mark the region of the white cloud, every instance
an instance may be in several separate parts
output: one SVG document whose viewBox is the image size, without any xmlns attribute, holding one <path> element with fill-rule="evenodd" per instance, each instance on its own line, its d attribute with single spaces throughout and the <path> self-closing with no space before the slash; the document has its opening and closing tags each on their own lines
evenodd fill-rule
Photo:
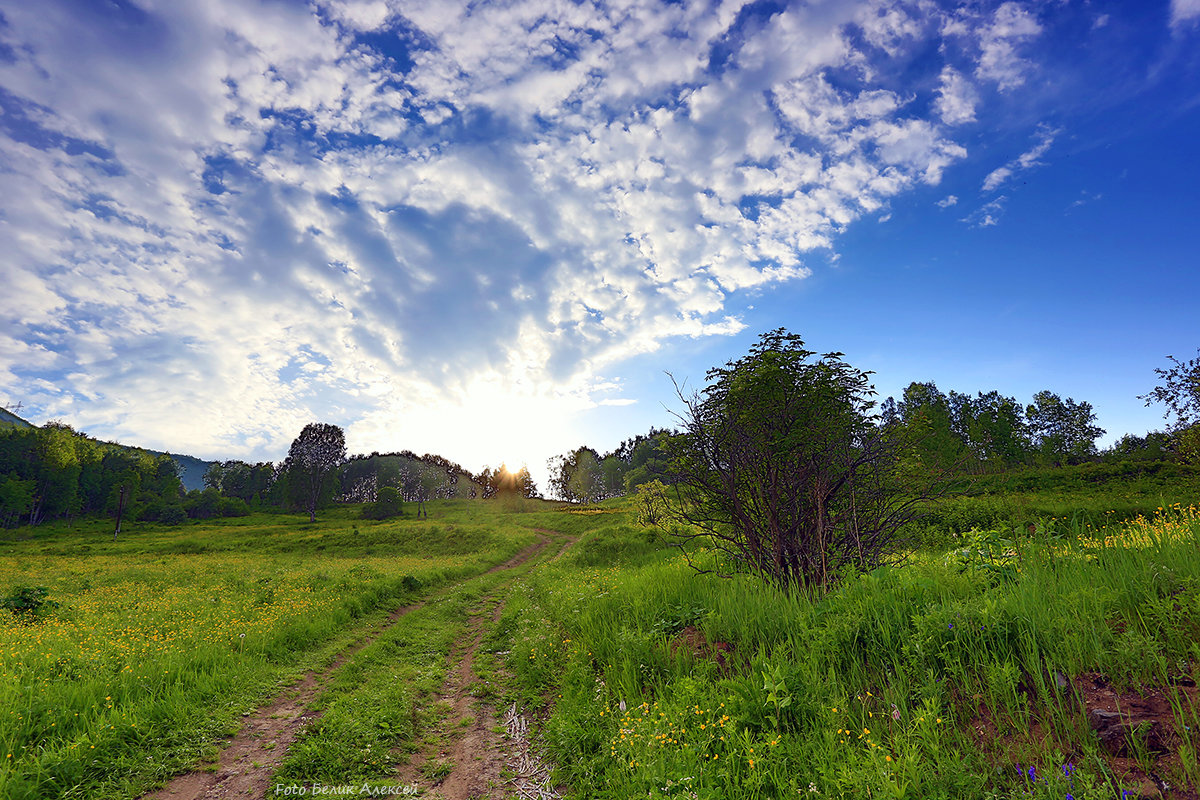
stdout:
<svg viewBox="0 0 1200 800">
<path fill-rule="evenodd" d="M 1037 141 L 1031 149 L 1023 153 L 1005 165 L 997 168 L 987 175 L 982 186 L 983 191 L 988 192 L 993 191 L 998 188 L 1018 172 L 1027 170 L 1042 163 L 1040 159 L 1049 150 L 1060 130 L 1040 125 Z"/>
<path fill-rule="evenodd" d="M 14 61 L 0 63 L 0 80 L 15 100 L 3 118 L 0 157 L 9 170 L 0 204 L 0 246 L 7 254 L 0 311 L 13 342 L 0 342 L 0 380 L 28 387 L 47 415 L 73 413 L 86 429 L 204 455 L 276 457 L 301 425 L 316 416 L 345 424 L 363 449 L 411 446 L 452 410 L 474 416 L 447 450 L 516 447 L 518 436 L 491 430 L 478 392 L 510 402 L 529 424 L 624 399 L 599 399 L 599 372 L 675 337 L 725 336 L 742 330 L 737 293 L 804 278 L 809 253 L 834 247 L 838 234 L 865 215 L 886 220 L 890 201 L 919 183 L 934 184 L 967 153 L 946 128 L 973 120 L 981 101 L 970 80 L 947 64 L 931 65 L 920 97 L 889 84 L 889 61 L 952 28 L 954 22 L 893 2 L 828 3 L 739 18 L 744 3 L 570 2 L 328 2 L 316 16 L 307 5 L 211 0 L 197 3 L 78 11 L 50 2 L 5 12 Z M 1014 49 L 1038 29 L 1023 9 L 1006 2 L 984 27 L 979 77 L 1009 88 L 1027 66 Z M 542 448 L 563 431 L 549 425 Z"/>
<path fill-rule="evenodd" d="M 1041 32 L 1041 27 L 1032 14 L 1020 4 L 1015 2 L 1006 2 L 997 8 L 990 20 L 979 33 L 981 51 L 976 72 L 978 78 L 995 82 L 1001 90 L 1011 90 L 1023 84 L 1033 64 L 1019 54 L 1020 47 Z"/>
<path fill-rule="evenodd" d="M 975 121 L 975 107 L 978 101 L 977 93 L 970 81 L 951 67 L 947 66 L 942 70 L 935 108 L 943 122 L 949 125 L 955 125 Z"/>
<path fill-rule="evenodd" d="M 972 227 L 981 228 L 997 226 L 1007 201 L 1007 196 L 1000 195 L 960 220 Z"/>
<path fill-rule="evenodd" d="M 941 208 L 945 208 L 953 206 L 958 203 L 958 197 L 952 194 L 936 202 L 936 205 Z"/>
<path fill-rule="evenodd" d="M 1191 23 L 1200 17 L 1200 0 L 1171 0 L 1171 23 L 1172 27 L 1177 27 L 1187 23 Z"/>
<path fill-rule="evenodd" d="M 985 179 L 982 187 L 984 191 L 991 191 L 995 189 L 1005 182 L 1013 173 L 1013 168 L 1010 166 L 1003 166 L 997 168 L 988 174 Z"/>
</svg>

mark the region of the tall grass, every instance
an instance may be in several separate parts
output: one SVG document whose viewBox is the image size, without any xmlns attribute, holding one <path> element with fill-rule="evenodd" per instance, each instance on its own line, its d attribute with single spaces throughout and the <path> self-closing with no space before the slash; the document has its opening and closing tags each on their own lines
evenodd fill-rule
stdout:
<svg viewBox="0 0 1200 800">
<path fill-rule="evenodd" d="M 591 536 L 610 550 L 623 537 L 632 556 L 622 568 L 595 568 L 585 539 L 576 559 L 532 579 L 509 609 L 513 669 L 526 698 L 561 693 L 547 727 L 547 743 L 565 781 L 581 797 L 778 797 L 816 794 L 850 797 L 1112 796 L 1071 680 L 1085 671 L 1103 672 L 1121 688 L 1163 686 L 1194 673 L 1200 660 L 1200 520 L 1195 510 L 1175 506 L 1095 538 L 1060 534 L 1031 541 L 1017 537 L 998 555 L 1011 569 L 989 569 L 971 546 L 895 568 L 848 576 L 836 590 L 823 597 L 781 593 L 748 578 L 725 580 L 697 574 L 668 550 L 646 553 L 644 535 L 614 525 Z M 1181 753 L 1182 773 L 1170 776 L 1181 785 L 1197 785 L 1196 758 Z M 1195 713 L 1176 692 L 1180 731 Z"/>
</svg>

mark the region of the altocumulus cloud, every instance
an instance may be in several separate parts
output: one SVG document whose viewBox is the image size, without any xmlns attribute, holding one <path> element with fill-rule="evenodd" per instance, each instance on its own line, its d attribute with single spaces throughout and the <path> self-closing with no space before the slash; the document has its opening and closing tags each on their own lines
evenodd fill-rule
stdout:
<svg viewBox="0 0 1200 800">
<path fill-rule="evenodd" d="M 812 253 L 829 250 L 845 227 L 919 184 L 933 184 L 967 152 L 955 138 L 989 96 L 1018 89 L 1036 67 L 1021 50 L 1039 35 L 1035 6 L 1012 2 L 968 10 L 892 0 L 784 5 L 731 2 L 353 2 L 261 3 L 250 0 L 86 2 L 5 3 L 0 29 L 0 158 L 3 162 L 0 224 L 5 290 L 0 296 L 0 382 L 47 416 L 66 416 L 92 431 L 207 455 L 273 456 L 312 417 L 342 422 L 362 447 L 413 445 L 420 430 L 378 443 L 396 419 L 433 419 L 431 407 L 470 409 L 478 392 L 539 400 L 526 406 L 539 416 L 623 401 L 604 371 L 669 339 L 736 333 L 745 293 L 805 277 Z"/>
</svg>

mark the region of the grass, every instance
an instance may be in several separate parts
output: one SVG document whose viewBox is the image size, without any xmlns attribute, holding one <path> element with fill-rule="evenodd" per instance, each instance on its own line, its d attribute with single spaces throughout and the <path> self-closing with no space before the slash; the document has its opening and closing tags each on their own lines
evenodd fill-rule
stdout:
<svg viewBox="0 0 1200 800">
<path fill-rule="evenodd" d="M 513 582 L 529 574 L 563 545 L 559 536 L 538 555 L 510 570 L 480 575 L 458 583 L 406 615 L 340 669 L 320 702 L 321 717 L 299 740 L 271 782 L 287 784 L 342 784 L 367 785 L 377 788 L 396 785 L 396 770 L 422 742 L 444 744 L 457 730 L 472 725 L 472 718 L 452 718 L 450 702 L 432 702 L 445 681 L 452 647 L 467 635 L 471 621 L 492 610 L 495 597 L 503 596 Z M 435 783 L 450 773 L 452 765 L 444 759 L 431 759 L 422 764 L 421 773 L 428 782 Z"/>
<path fill-rule="evenodd" d="M 907 532 L 915 542 L 927 547 L 952 545 L 954 534 L 973 529 L 1059 527 L 1072 526 L 1097 529 L 1143 517 L 1152 517 L 1158 508 L 1190 504 L 1200 497 L 1200 468 L 1167 462 L 1088 464 L 1056 468 L 1029 468 L 994 474 L 960 477 L 948 485 L 949 494 L 932 504 L 924 518 Z"/>
<path fill-rule="evenodd" d="M 242 715 L 299 671 L 321 663 L 388 611 L 437 586 L 478 574 L 533 542 L 536 535 L 464 500 L 432 504 L 430 521 L 359 522 L 350 508 L 327 512 L 317 524 L 276 514 L 173 527 L 131 526 L 114 543 L 110 521 L 96 521 L 11 532 L 0 541 L 0 587 L 43 586 L 60 607 L 36 621 L 5 613 L 0 619 L 0 797 L 131 797 L 211 755 L 211 742 L 237 729 Z"/>
<path fill-rule="evenodd" d="M 914 797 L 1114 797 L 1123 788 L 1083 717 L 1077 676 L 1102 672 L 1120 691 L 1162 690 L 1172 701 L 1177 740 L 1168 754 L 1136 753 L 1175 786 L 1200 785 L 1194 754 L 1195 706 L 1179 685 L 1200 677 L 1200 515 L 1180 505 L 1101 531 L 1014 538 L 988 561 L 967 549 L 916 554 L 908 566 L 850 576 L 827 596 L 783 595 L 746 577 L 727 581 L 697 574 L 617 514 L 559 563 L 525 582 L 501 620 L 518 694 L 529 704 L 551 695 L 557 698 L 545 729 L 546 746 L 575 797 Z M 598 552 L 609 558 L 626 545 L 620 566 L 599 567 Z M 989 569 L 999 558 L 1008 569 Z"/>
<path fill-rule="evenodd" d="M 746 576 L 725 580 L 691 571 L 661 532 L 639 527 L 622 501 L 565 510 L 547 503 L 434 502 L 430 521 L 363 522 L 353 509 L 334 509 L 312 525 L 304 518 L 267 514 L 169 528 L 134 524 L 113 542 L 111 521 L 89 521 L 0 534 L 0 592 L 43 585 L 54 602 L 40 617 L 0 616 L 0 797 L 134 797 L 178 772 L 216 763 L 218 742 L 303 670 L 325 665 L 370 629 L 384 632 L 340 666 L 316 703 L 321 716 L 289 749 L 275 780 L 286 783 L 394 785 L 397 766 L 424 742 L 444 742 L 461 729 L 449 703 L 435 704 L 455 644 L 479 623 L 486 627 L 472 666 L 480 679 L 469 691 L 496 706 L 539 710 L 541 743 L 573 797 L 1116 798 L 1134 767 L 1194 792 L 1200 781 L 1197 747 L 1200 646 L 1200 512 L 1188 505 L 1194 474 L 1077 472 L 978 477 L 966 494 L 945 500 L 933 532 L 903 565 L 847 576 L 828 595 L 783 594 Z M 1156 693 L 1170 707 L 1166 753 L 1152 746 L 1149 729 L 1130 735 L 1128 759 L 1119 764 L 1100 745 L 1085 716 L 1087 676 L 1101 676 L 1120 698 Z M 486 573 L 536 540 L 536 529 L 562 532 L 540 556 L 512 571 Z M 426 603 L 384 628 L 388 611 L 419 598 Z M 452 766 L 433 759 L 422 778 L 430 782 Z M 580 538 L 559 557 L 563 536 Z M 495 625 L 490 611 L 506 601 Z"/>
</svg>

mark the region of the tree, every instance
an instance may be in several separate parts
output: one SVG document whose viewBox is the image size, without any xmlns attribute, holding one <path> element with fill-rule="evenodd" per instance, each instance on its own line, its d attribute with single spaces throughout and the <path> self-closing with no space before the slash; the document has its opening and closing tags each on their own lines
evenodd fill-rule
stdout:
<svg viewBox="0 0 1200 800">
<path fill-rule="evenodd" d="M 483 489 L 483 499 L 512 497 L 531 498 L 537 497 L 537 488 L 525 464 L 515 472 L 509 470 L 506 464 L 502 464 L 494 470 L 486 467 L 477 479 Z"/>
<path fill-rule="evenodd" d="M 321 423 L 309 423 L 291 445 L 284 467 L 293 482 L 293 489 L 297 491 L 310 515 L 310 522 L 315 522 L 315 512 L 325 489 L 329 486 L 334 471 L 346 461 L 346 449 L 344 431 L 336 425 Z"/>
<path fill-rule="evenodd" d="M 905 390 L 899 404 L 887 403 L 884 412 L 884 417 L 888 419 L 899 417 L 910 435 L 912 443 L 912 454 L 923 467 L 932 470 L 946 470 L 961 464 L 967 442 L 956 433 L 949 398 L 932 382 L 925 383 L 913 382 Z"/>
<path fill-rule="evenodd" d="M 1170 429 L 1178 452 L 1185 462 L 1200 464 L 1200 354 L 1198 357 L 1187 361 L 1181 361 L 1173 356 L 1166 356 L 1173 365 L 1170 369 L 1155 368 L 1155 372 L 1163 382 L 1145 395 L 1139 396 L 1147 407 L 1156 402 L 1167 406 L 1163 417 L 1169 421 L 1174 418 Z"/>
<path fill-rule="evenodd" d="M 656 480 L 663 482 L 669 481 L 668 470 L 669 455 L 665 444 L 671 433 L 665 430 L 651 428 L 648 434 L 638 436 L 622 444 L 618 451 L 623 458 L 627 457 L 630 466 L 623 479 L 625 494 L 632 493 L 640 485 Z"/>
<path fill-rule="evenodd" d="M 379 520 L 387 519 L 403 514 L 403 499 L 398 488 L 391 486 L 383 486 L 378 489 L 376 500 L 368 504 L 363 513 L 364 518 Z"/>
<path fill-rule="evenodd" d="M 723 552 L 737 568 L 749 570 L 785 589 L 827 586 L 845 565 L 868 568 L 880 563 L 898 542 L 898 529 L 914 517 L 915 496 L 898 492 L 895 483 L 897 459 L 896 427 L 876 424 L 869 374 L 849 366 L 837 352 L 815 357 L 799 337 L 780 329 L 762 335 L 746 356 L 709 371 L 703 392 L 680 398 L 686 405 L 679 417 L 683 431 L 669 440 L 678 503 L 672 511 L 694 528 L 677 531 L 681 547 L 696 539 Z"/>
<path fill-rule="evenodd" d="M 1024 461 L 1030 446 L 1024 406 L 1013 397 L 1006 397 L 995 391 L 977 393 L 976 397 L 951 391 L 948 397 L 951 414 L 952 428 L 966 445 L 971 456 L 978 465 L 1002 467 L 1014 466 Z"/>
<path fill-rule="evenodd" d="M 1170 434 L 1159 431 L 1154 431 L 1142 436 L 1131 434 L 1125 434 L 1102 454 L 1107 460 L 1116 461 L 1163 461 L 1169 458 L 1172 443 Z"/>
<path fill-rule="evenodd" d="M 556 456 L 548 461 L 548 468 L 550 473 L 549 484 L 551 492 L 558 497 L 569 502 L 581 502 L 586 503 L 597 502 L 606 498 L 604 477 L 599 456 L 595 450 L 585 445 L 564 455 Z"/>
<path fill-rule="evenodd" d="M 568 486 L 571 496 L 584 503 L 590 503 L 597 502 L 605 498 L 604 487 L 604 480 L 598 455 L 592 448 L 582 447 L 574 453 L 574 463 L 569 480 Z"/>
<path fill-rule="evenodd" d="M 660 481 L 656 479 L 639 485 L 635 494 L 633 506 L 637 514 L 638 523 L 646 527 L 654 527 L 658 526 L 666 514 L 668 508 L 667 487 Z"/>
<path fill-rule="evenodd" d="M 16 526 L 32 507 L 34 498 L 35 482 L 31 480 L 20 480 L 13 473 L 0 480 L 0 527 L 7 528 Z"/>
<path fill-rule="evenodd" d="M 1106 431 L 1094 424 L 1096 416 L 1088 402 L 1077 402 L 1070 398 L 1063 400 L 1055 393 L 1044 390 L 1034 395 L 1032 404 L 1027 407 L 1026 416 L 1035 446 L 1039 451 L 1044 461 L 1057 464 L 1065 462 L 1076 463 L 1097 453 L 1095 440 Z"/>
<path fill-rule="evenodd" d="M 1163 382 L 1147 394 L 1138 396 L 1148 408 L 1152 403 L 1162 403 L 1167 407 L 1163 417 L 1169 421 L 1174 417 L 1172 428 L 1178 430 L 1200 423 L 1200 355 L 1196 358 L 1183 362 L 1169 354 L 1168 359 L 1174 366 L 1168 369 L 1155 368 L 1155 372 Z"/>
</svg>

